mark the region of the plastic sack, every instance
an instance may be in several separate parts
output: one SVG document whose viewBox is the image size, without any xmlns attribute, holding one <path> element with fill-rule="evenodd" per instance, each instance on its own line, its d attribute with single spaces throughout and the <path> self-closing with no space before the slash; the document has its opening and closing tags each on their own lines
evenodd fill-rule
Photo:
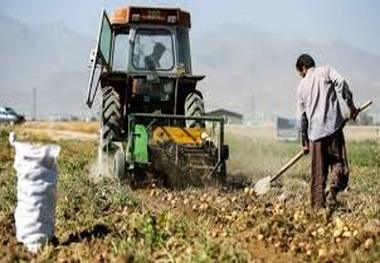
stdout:
<svg viewBox="0 0 380 263">
<path fill-rule="evenodd" d="M 14 167 L 17 173 L 17 204 L 15 212 L 16 237 L 18 241 L 23 243 L 29 251 L 36 252 L 44 245 L 53 238 L 54 234 L 56 198 L 57 172 L 56 160 L 60 151 L 60 147 L 56 145 L 36 145 L 25 143 L 11 141 L 10 135 L 10 142 L 15 147 L 16 153 Z"/>
</svg>

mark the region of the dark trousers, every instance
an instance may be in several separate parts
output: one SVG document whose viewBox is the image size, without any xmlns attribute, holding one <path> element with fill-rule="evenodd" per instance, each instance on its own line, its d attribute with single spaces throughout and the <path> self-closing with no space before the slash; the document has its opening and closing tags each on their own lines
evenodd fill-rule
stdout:
<svg viewBox="0 0 380 263">
<path fill-rule="evenodd" d="M 312 163 L 311 173 L 312 177 L 311 188 L 311 204 L 313 208 L 320 208 L 325 206 L 326 196 L 326 192 L 329 191 L 335 196 L 339 192 L 344 190 L 348 184 L 349 174 L 349 169 L 347 159 L 344 137 L 342 129 L 340 129 L 333 134 L 327 137 L 318 140 L 311 143 Z M 331 169 L 331 174 L 329 180 L 329 185 L 327 189 L 326 188 L 329 171 Z"/>
</svg>

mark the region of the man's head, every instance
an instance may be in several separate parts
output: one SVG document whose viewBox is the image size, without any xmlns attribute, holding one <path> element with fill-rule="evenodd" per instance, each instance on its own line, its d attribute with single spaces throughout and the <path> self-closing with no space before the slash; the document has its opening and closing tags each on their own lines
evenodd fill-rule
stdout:
<svg viewBox="0 0 380 263">
<path fill-rule="evenodd" d="M 311 56 L 305 53 L 298 57 L 296 64 L 296 68 L 299 73 L 302 77 L 305 77 L 306 73 L 307 73 L 308 69 L 315 67 L 315 62 Z"/>
<path fill-rule="evenodd" d="M 158 57 L 156 58 L 161 58 L 161 57 L 165 51 L 166 50 L 165 46 L 161 43 L 160 42 L 156 42 L 153 49 L 153 54 Z"/>
</svg>

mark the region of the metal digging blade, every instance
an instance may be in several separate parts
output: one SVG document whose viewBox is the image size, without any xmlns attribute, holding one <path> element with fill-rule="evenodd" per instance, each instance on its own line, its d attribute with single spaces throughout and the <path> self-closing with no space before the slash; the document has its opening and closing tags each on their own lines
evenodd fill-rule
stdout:
<svg viewBox="0 0 380 263">
<path fill-rule="evenodd" d="M 254 186 L 254 191 L 255 191 L 257 195 L 262 195 L 269 191 L 270 189 L 270 184 L 272 180 L 271 176 L 267 176 L 259 180 Z"/>
<path fill-rule="evenodd" d="M 257 195 L 262 195 L 266 193 L 270 190 L 271 182 L 275 181 L 278 178 L 291 167 L 300 159 L 304 156 L 304 153 L 302 149 L 296 156 L 295 156 L 286 164 L 274 175 L 272 176 L 268 176 L 261 179 L 254 185 L 254 191 L 255 191 Z M 362 112 L 364 110 L 372 104 L 372 101 L 367 101 L 367 102 L 362 105 L 362 106 L 358 108 L 358 113 Z"/>
<path fill-rule="evenodd" d="M 274 181 L 279 177 L 292 166 L 300 159 L 304 156 L 304 153 L 302 149 L 298 154 L 291 159 L 287 164 L 283 166 L 279 172 L 272 176 L 268 176 L 264 178 L 259 180 L 254 186 L 254 190 L 258 195 L 262 195 L 269 191 L 270 187 L 270 183 Z"/>
</svg>

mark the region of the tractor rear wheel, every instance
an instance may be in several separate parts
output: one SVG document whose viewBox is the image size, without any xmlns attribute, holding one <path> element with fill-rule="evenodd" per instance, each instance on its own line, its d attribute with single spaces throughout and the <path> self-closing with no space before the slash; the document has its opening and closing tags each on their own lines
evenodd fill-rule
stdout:
<svg viewBox="0 0 380 263">
<path fill-rule="evenodd" d="M 103 152 L 107 152 L 112 146 L 112 141 L 113 141 L 120 137 L 121 131 L 122 106 L 120 100 L 120 96 L 118 92 L 114 88 L 110 87 L 103 87 L 102 90 L 102 107 L 101 130 L 101 144 L 100 146 Z"/>
<path fill-rule="evenodd" d="M 200 92 L 196 90 L 190 93 L 189 93 L 185 100 L 185 116 L 198 117 L 204 116 L 205 115 L 205 111 L 203 98 L 201 92 Z M 205 122 L 202 120 L 186 120 L 186 127 L 192 128 L 196 127 L 201 128 L 205 127 Z"/>
</svg>

